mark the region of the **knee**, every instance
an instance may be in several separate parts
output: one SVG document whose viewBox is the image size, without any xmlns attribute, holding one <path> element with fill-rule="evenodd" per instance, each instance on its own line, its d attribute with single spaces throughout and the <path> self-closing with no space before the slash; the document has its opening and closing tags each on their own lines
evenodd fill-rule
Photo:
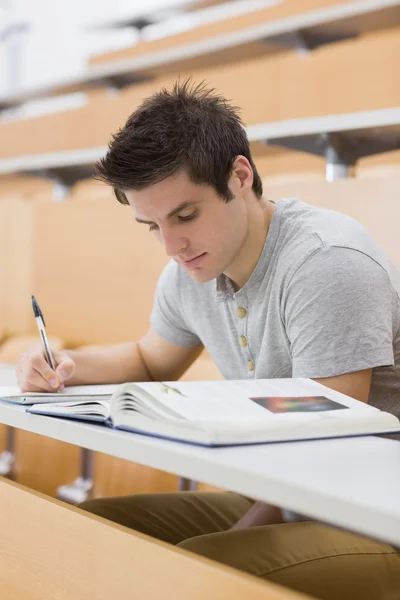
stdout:
<svg viewBox="0 0 400 600">
<path fill-rule="evenodd" d="M 134 496 L 113 497 L 88 500 L 78 505 L 78 508 L 113 522 L 144 533 L 147 533 L 152 520 L 152 508 L 154 504 L 152 495 L 132 495 Z"/>
<path fill-rule="evenodd" d="M 110 518 L 106 516 L 109 512 L 109 504 L 106 499 L 90 499 L 92 500 L 87 500 L 77 505 L 77 508 L 105 518 Z"/>
</svg>

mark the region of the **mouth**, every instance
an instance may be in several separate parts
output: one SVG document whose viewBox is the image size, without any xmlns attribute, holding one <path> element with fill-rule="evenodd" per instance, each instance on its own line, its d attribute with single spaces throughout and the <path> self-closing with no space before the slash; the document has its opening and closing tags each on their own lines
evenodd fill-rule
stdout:
<svg viewBox="0 0 400 600">
<path fill-rule="evenodd" d="M 206 257 L 207 253 L 205 252 L 193 258 L 188 260 L 180 261 L 182 265 L 189 269 L 198 267 L 204 259 Z"/>
</svg>

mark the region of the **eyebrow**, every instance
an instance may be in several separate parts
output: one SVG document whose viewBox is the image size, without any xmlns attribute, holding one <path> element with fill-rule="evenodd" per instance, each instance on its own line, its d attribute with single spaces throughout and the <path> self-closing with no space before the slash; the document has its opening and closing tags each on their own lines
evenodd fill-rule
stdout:
<svg viewBox="0 0 400 600">
<path fill-rule="evenodd" d="M 193 206 L 197 204 L 198 204 L 198 202 L 192 201 L 187 201 L 182 203 L 170 212 L 167 216 L 168 219 L 173 217 L 174 216 L 178 213 L 185 209 Z M 135 218 L 136 222 L 143 224 L 147 224 L 149 225 L 153 223 L 152 221 L 143 220 L 138 218 Z"/>
</svg>

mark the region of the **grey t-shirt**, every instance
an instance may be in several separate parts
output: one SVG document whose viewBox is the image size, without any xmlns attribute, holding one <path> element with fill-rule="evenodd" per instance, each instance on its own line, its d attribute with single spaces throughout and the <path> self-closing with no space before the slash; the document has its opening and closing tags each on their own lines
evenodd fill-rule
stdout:
<svg viewBox="0 0 400 600">
<path fill-rule="evenodd" d="M 400 416 L 400 275 L 381 248 L 357 221 L 341 213 L 314 207 L 296 199 L 281 199 L 277 204 L 260 258 L 250 278 L 241 290 L 235 292 L 230 280 L 224 275 L 206 283 L 195 283 L 182 267 L 172 261 L 165 268 L 158 283 L 150 324 L 160 336 L 176 345 L 191 346 L 203 344 L 226 379 L 294 377 L 325 378 L 369 368 L 373 369 L 369 403 Z"/>
</svg>

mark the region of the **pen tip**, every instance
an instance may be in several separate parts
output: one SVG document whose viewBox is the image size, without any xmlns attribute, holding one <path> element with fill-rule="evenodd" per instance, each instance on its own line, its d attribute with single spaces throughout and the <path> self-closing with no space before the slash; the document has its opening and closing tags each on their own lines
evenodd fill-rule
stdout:
<svg viewBox="0 0 400 600">
<path fill-rule="evenodd" d="M 44 323 L 43 315 L 42 314 L 38 304 L 34 296 L 32 294 L 32 307 L 36 318 L 37 317 L 41 317 Z"/>
</svg>

